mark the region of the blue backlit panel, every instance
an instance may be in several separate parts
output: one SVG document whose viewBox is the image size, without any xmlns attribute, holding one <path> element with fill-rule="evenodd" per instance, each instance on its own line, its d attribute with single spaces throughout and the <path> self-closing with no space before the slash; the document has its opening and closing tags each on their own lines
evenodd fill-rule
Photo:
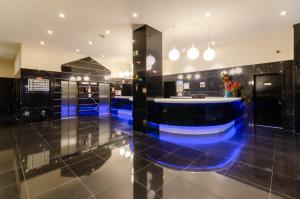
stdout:
<svg viewBox="0 0 300 199">
<path fill-rule="evenodd" d="M 193 135 L 197 135 L 214 134 L 222 132 L 228 129 L 233 126 L 234 126 L 235 122 L 236 121 L 231 121 L 231 122 L 224 124 L 220 125 L 208 126 L 177 126 L 171 125 L 159 124 L 159 131 L 164 132 L 178 134 Z"/>
</svg>

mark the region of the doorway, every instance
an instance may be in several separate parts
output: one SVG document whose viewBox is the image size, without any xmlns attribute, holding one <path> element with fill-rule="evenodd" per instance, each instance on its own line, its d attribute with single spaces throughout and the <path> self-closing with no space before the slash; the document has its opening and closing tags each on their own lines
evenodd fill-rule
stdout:
<svg viewBox="0 0 300 199">
<path fill-rule="evenodd" d="M 282 107 L 283 109 L 282 102 L 282 74 L 265 74 L 261 75 L 254 75 L 254 114 L 255 124 L 258 125 L 264 126 L 277 127 L 282 128 Z"/>
<path fill-rule="evenodd" d="M 77 108 L 78 100 L 78 87 L 77 82 L 67 81 L 61 81 L 61 118 L 64 118 L 77 117 L 77 112 L 78 112 Z"/>
</svg>

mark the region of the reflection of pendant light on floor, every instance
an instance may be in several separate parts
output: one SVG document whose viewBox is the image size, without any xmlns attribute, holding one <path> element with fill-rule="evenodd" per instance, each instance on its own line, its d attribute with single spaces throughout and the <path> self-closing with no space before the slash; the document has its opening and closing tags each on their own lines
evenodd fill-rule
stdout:
<svg viewBox="0 0 300 199">
<path fill-rule="evenodd" d="M 203 58 L 207 61 L 211 61 L 215 58 L 216 54 L 214 50 L 210 48 L 210 41 L 211 43 L 210 38 L 210 27 L 212 26 L 209 26 L 208 31 L 208 48 L 204 51 L 203 56 Z"/>
<path fill-rule="evenodd" d="M 187 51 L 187 55 L 190 60 L 194 60 L 198 58 L 199 56 L 199 51 L 198 49 L 194 47 L 195 37 L 195 24 L 193 24 L 193 40 L 192 47 Z"/>
<path fill-rule="evenodd" d="M 180 57 L 180 53 L 175 47 L 175 26 L 173 26 L 173 48 L 170 50 L 168 55 L 170 60 L 173 61 L 177 61 Z"/>
<path fill-rule="evenodd" d="M 155 61 L 155 57 L 150 54 L 149 54 L 146 59 L 146 70 L 148 71 L 152 70 L 153 64 L 154 66 L 156 59 Z"/>
</svg>

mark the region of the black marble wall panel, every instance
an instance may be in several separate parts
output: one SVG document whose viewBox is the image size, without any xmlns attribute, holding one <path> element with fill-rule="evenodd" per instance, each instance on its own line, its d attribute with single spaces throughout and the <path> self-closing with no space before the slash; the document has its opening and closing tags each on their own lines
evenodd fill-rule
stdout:
<svg viewBox="0 0 300 199">
<path fill-rule="evenodd" d="M 14 118 L 13 115 L 13 111 L 14 93 L 14 79 L 12 78 L 0 78 L 0 120 L 0 124 L 3 124 L 12 123 Z"/>
<path fill-rule="evenodd" d="M 162 33 L 156 30 L 149 26 L 145 25 L 133 31 L 133 40 L 136 42 L 133 42 L 133 63 L 134 69 L 133 74 L 133 126 L 134 130 L 143 132 L 146 128 L 147 112 L 151 107 L 148 107 L 147 103 L 147 99 L 157 97 L 163 97 L 162 65 Z M 149 60 L 153 60 L 151 65 L 150 63 Z"/>
<path fill-rule="evenodd" d="M 229 72 L 232 69 L 237 68 L 241 68 L 241 73 L 233 75 L 233 81 L 237 81 L 241 82 L 242 86 L 242 96 L 244 100 L 245 104 L 245 108 L 244 117 L 246 117 L 249 124 L 253 124 L 254 119 L 253 112 L 253 93 L 254 75 L 261 74 L 269 74 L 271 73 L 282 74 L 283 77 L 282 96 L 284 110 L 283 111 L 283 127 L 288 130 L 294 130 L 294 91 L 293 87 L 294 63 L 292 60 L 278 62 L 266 63 L 254 65 L 249 65 L 223 69 L 219 69 L 203 71 L 187 73 L 182 74 L 184 82 L 190 82 L 190 95 L 195 94 L 205 94 L 208 96 L 224 96 L 224 84 L 221 78 L 221 72 L 225 70 Z M 178 74 L 174 74 L 165 76 L 164 77 L 164 81 L 178 81 Z M 200 89 L 200 82 L 205 82 L 206 87 Z M 200 74 L 200 79 L 195 79 L 195 74 Z M 187 78 L 188 73 L 192 75 L 192 77 L 189 81 Z M 300 92 L 300 85 L 299 87 L 299 94 Z"/>
<path fill-rule="evenodd" d="M 21 78 L 19 79 L 20 89 L 20 105 L 19 109 L 16 113 L 16 117 L 23 122 L 29 122 L 46 120 L 51 119 L 60 119 L 60 105 L 61 95 L 60 91 L 61 89 L 60 85 L 61 77 L 61 73 L 57 72 L 37 70 L 27 69 L 21 69 L 20 74 L 21 72 Z M 50 92 L 45 91 L 41 92 L 28 92 L 28 78 L 37 78 L 50 79 Z"/>
<path fill-rule="evenodd" d="M 296 24 L 295 26 L 294 24 L 294 54 L 295 70 L 295 74 L 294 78 L 295 84 L 295 122 L 295 128 L 297 133 L 300 133 L 300 24 Z"/>
</svg>

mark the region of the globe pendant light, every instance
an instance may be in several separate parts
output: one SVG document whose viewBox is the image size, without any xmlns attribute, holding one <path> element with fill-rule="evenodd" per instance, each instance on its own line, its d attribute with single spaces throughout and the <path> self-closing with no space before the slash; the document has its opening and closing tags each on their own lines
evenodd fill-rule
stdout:
<svg viewBox="0 0 300 199">
<path fill-rule="evenodd" d="M 190 60 L 196 60 L 199 56 L 199 51 L 198 49 L 194 47 L 195 35 L 195 28 L 193 23 L 193 40 L 192 47 L 187 51 L 187 55 Z"/>
<path fill-rule="evenodd" d="M 180 52 L 176 49 L 175 44 L 175 26 L 173 26 L 173 46 L 174 46 L 169 52 L 168 56 L 171 61 L 177 61 L 180 57 Z"/>
<path fill-rule="evenodd" d="M 188 50 L 187 55 L 190 60 L 196 60 L 199 56 L 199 50 L 193 46 Z"/>
<path fill-rule="evenodd" d="M 207 61 L 211 61 L 215 58 L 216 54 L 214 50 L 210 48 L 210 27 L 209 25 L 208 32 L 208 48 L 204 51 L 203 56 L 203 58 Z"/>
</svg>

